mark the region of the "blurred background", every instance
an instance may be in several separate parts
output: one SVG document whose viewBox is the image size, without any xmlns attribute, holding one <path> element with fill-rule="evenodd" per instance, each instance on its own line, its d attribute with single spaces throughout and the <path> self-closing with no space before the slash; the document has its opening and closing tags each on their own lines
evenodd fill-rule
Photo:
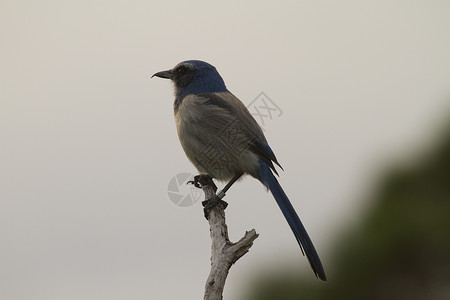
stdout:
<svg viewBox="0 0 450 300">
<path fill-rule="evenodd" d="M 216 66 L 230 90 L 251 108 L 261 101 L 261 92 L 280 113 L 264 123 L 265 134 L 284 169 L 279 179 L 304 223 L 322 259 L 329 280 L 328 284 L 316 280 L 275 202 L 258 181 L 248 178 L 235 185 L 227 195 L 227 220 L 231 240 L 237 240 L 252 227 L 260 234 L 250 252 L 232 267 L 225 288 L 224 299 L 447 299 L 450 295 L 450 34 L 450 4 L 446 1 L 228 1 L 222 4 L 200 1 L 1 1 L 0 8 L 0 299 L 200 299 L 211 263 L 209 229 L 200 204 L 176 206 L 168 193 L 177 174 L 196 174 L 180 147 L 173 119 L 173 92 L 170 82 L 150 77 L 155 72 L 165 70 L 186 59 L 202 59 Z"/>
</svg>

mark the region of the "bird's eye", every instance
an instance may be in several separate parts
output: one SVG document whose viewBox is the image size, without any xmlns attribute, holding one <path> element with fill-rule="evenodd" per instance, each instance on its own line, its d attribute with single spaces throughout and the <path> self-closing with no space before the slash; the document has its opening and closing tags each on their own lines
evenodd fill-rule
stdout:
<svg viewBox="0 0 450 300">
<path fill-rule="evenodd" d="M 181 74 L 179 75 L 186 73 L 187 69 L 185 66 L 178 66 L 180 67 L 176 68 L 175 72 L 178 74 Z"/>
</svg>

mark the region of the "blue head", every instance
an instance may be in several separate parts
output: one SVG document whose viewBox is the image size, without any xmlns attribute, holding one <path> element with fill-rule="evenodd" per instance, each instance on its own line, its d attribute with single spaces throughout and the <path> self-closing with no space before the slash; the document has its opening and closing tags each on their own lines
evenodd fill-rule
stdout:
<svg viewBox="0 0 450 300">
<path fill-rule="evenodd" d="M 156 73 L 153 76 L 170 79 L 173 81 L 175 88 L 175 93 L 176 99 L 180 99 L 187 95 L 194 94 L 220 92 L 228 91 L 222 78 L 215 67 L 203 61 L 195 60 L 187 60 L 189 61 L 184 61 L 176 65 L 173 69 Z"/>
</svg>

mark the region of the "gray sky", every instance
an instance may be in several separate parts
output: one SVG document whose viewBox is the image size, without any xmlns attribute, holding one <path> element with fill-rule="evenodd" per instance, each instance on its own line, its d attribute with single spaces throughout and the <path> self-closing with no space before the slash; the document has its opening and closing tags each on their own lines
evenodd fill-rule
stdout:
<svg viewBox="0 0 450 300">
<path fill-rule="evenodd" d="M 1 0 L 0 9 L 0 299 L 30 299 L 200 299 L 209 269 L 209 229 L 199 204 L 186 208 L 177 207 L 168 199 L 167 188 L 172 177 L 182 172 L 195 173 L 179 145 L 173 119 L 172 88 L 169 82 L 149 77 L 155 72 L 167 69 L 185 59 L 203 59 L 216 66 L 231 91 L 248 105 L 262 90 L 284 112 L 264 125 L 268 140 L 284 168 L 280 180 L 306 226 L 321 256 L 325 270 L 331 259 L 331 247 L 342 229 L 358 220 L 359 214 L 367 205 L 359 200 L 369 194 L 382 170 L 419 153 L 449 109 L 450 75 L 450 3 L 446 1 L 335 1 L 250 2 L 231 1 L 221 4 L 211 2 L 141 1 L 15 1 Z M 225 290 L 225 298 L 236 299 L 249 279 L 276 266 L 304 270 L 306 276 L 314 277 L 274 200 L 255 179 L 248 178 L 233 187 L 225 199 L 230 203 L 227 214 L 231 240 L 238 240 L 247 229 L 255 228 L 260 235 L 250 252 L 232 268 Z"/>
</svg>

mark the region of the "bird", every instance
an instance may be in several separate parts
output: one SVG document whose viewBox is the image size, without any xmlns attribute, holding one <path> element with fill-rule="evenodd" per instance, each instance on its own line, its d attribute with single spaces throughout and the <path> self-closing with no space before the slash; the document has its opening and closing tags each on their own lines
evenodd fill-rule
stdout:
<svg viewBox="0 0 450 300">
<path fill-rule="evenodd" d="M 282 168 L 267 141 L 263 131 L 244 104 L 228 90 L 223 79 L 214 66 L 204 61 L 198 60 L 187 60 L 179 63 L 171 69 L 155 73 L 152 77 L 157 77 L 171 80 L 174 86 L 174 114 L 178 136 L 183 149 L 187 157 L 201 174 L 206 174 L 219 181 L 229 183 L 216 195 L 221 199 L 229 188 L 244 175 L 249 175 L 260 181 L 272 194 L 293 232 L 302 252 L 307 258 L 316 277 L 323 281 L 327 280 L 323 266 L 312 242 L 304 226 L 286 194 L 275 176 L 279 175 L 274 165 Z"/>
</svg>

